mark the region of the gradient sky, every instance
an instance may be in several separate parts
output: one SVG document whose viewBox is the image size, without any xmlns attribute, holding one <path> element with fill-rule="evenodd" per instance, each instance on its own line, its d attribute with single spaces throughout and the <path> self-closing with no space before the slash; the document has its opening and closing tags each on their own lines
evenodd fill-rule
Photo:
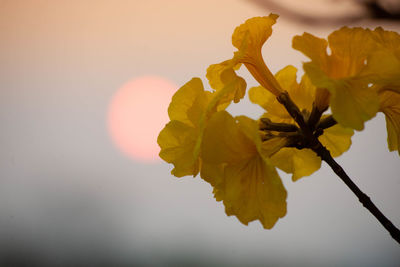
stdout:
<svg viewBox="0 0 400 267">
<path fill-rule="evenodd" d="M 226 217 L 222 204 L 213 199 L 211 186 L 199 178 L 184 177 L 179 179 L 170 175 L 171 166 L 163 162 L 144 164 L 128 158 L 113 145 L 108 133 L 106 119 L 109 102 L 118 88 L 133 78 L 145 75 L 158 75 L 181 85 L 195 76 L 205 79 L 205 71 L 208 65 L 230 58 L 234 49 L 229 41 L 235 27 L 250 17 L 269 14 L 268 10 L 244 0 L 194 1 L 174 0 L 118 1 L 82 1 L 2 0 L 0 4 L 0 145 L 0 256 L 19 255 L 28 259 L 59 263 L 66 263 L 73 260 L 123 261 L 146 264 L 186 263 L 213 264 L 260 264 L 311 266 L 337 265 L 356 266 L 397 266 L 400 261 L 400 248 L 390 236 L 341 181 L 324 165 L 317 173 L 293 183 L 288 175 L 281 173 L 288 195 L 288 214 L 271 230 L 264 230 L 257 221 L 244 226 L 234 217 Z M 400 226 L 400 202 L 399 155 L 387 151 L 384 117 L 380 114 L 366 125 L 366 130 L 354 135 L 352 149 L 337 159 L 349 175 L 395 225 Z M 266 63 L 274 72 L 290 63 L 299 68 L 306 58 L 291 48 L 291 38 L 306 31 L 324 37 L 337 27 L 316 27 L 297 25 L 281 16 L 263 51 Z M 229 110 L 236 114 L 244 114 L 256 119 L 263 111 L 246 101 Z M 333 14 L 357 10 L 353 6 L 337 7 L 313 4 L 313 9 L 320 14 Z M 400 30 L 400 26 L 362 22 L 363 26 Z M 244 72 L 250 87 L 257 84 Z"/>
</svg>

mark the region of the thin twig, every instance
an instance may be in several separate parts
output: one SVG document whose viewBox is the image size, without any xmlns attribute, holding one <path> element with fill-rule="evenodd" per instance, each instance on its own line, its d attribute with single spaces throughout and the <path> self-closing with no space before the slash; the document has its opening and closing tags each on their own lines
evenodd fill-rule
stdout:
<svg viewBox="0 0 400 267">
<path fill-rule="evenodd" d="M 335 161 L 328 150 L 318 141 L 318 146 L 314 147 L 313 149 L 332 169 L 351 190 L 355 194 L 366 209 L 368 209 L 390 234 L 394 240 L 395 239 L 400 245 L 400 230 L 395 226 L 393 224 L 375 205 L 371 200 L 369 196 L 362 192 L 359 188 L 350 178 L 345 172 L 341 166 Z"/>
<path fill-rule="evenodd" d="M 263 124 L 261 128 L 260 126 L 260 130 L 278 131 L 281 132 L 294 132 L 298 131 L 298 127 L 292 124 L 282 123 L 276 123 L 267 118 L 262 118 L 260 119 Z"/>
<path fill-rule="evenodd" d="M 296 122 L 298 124 L 302 131 L 306 132 L 310 131 L 309 130 L 302 114 L 300 110 L 290 97 L 287 91 L 284 91 L 286 92 L 282 92 L 278 97 L 277 95 L 277 100 L 283 105 L 284 105 L 286 109 L 291 116 Z"/>
<path fill-rule="evenodd" d="M 317 125 L 316 128 L 319 129 L 326 129 L 331 127 L 337 124 L 336 120 L 334 119 L 332 115 L 331 115 L 327 117 L 322 119 Z"/>
<path fill-rule="evenodd" d="M 324 111 L 320 111 L 317 107 L 315 103 L 313 103 L 313 107 L 312 108 L 311 113 L 307 122 L 308 124 L 311 129 L 315 129 L 314 128 L 320 120 L 321 116 Z"/>
</svg>

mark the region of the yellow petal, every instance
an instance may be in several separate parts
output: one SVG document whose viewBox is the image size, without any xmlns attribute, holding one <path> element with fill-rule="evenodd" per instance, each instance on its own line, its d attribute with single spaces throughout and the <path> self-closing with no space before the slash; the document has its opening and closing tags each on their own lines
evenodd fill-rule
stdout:
<svg viewBox="0 0 400 267">
<path fill-rule="evenodd" d="M 211 87 L 216 90 L 222 89 L 228 82 L 229 84 L 229 77 L 225 76 L 225 77 L 221 74 L 225 71 L 229 69 L 236 70 L 240 69 L 241 65 L 242 64 L 237 62 L 239 62 L 238 58 L 233 57 L 235 58 L 228 60 L 227 60 L 217 64 L 213 64 L 208 67 L 207 69 L 206 76 L 209 82 Z"/>
<path fill-rule="evenodd" d="M 288 144 L 288 139 L 284 137 L 274 137 L 262 142 L 261 147 L 260 154 L 264 156 L 265 157 L 269 158 L 273 155 L 275 154 Z"/>
<path fill-rule="evenodd" d="M 298 85 L 297 80 L 297 70 L 294 66 L 290 65 L 289 65 L 278 71 L 275 75 L 275 77 L 278 82 L 283 89 L 287 91 L 288 91 L 291 97 L 293 93 L 297 89 Z"/>
<path fill-rule="evenodd" d="M 179 89 L 173 96 L 170 104 L 168 109 L 168 113 L 171 120 L 177 120 L 192 126 L 196 125 L 200 115 L 200 110 L 203 110 L 208 100 L 207 94 L 204 90 L 202 82 L 199 78 L 193 78 Z"/>
<path fill-rule="evenodd" d="M 234 57 L 237 62 L 244 63 L 246 67 L 256 80 L 265 88 L 277 96 L 282 92 L 282 90 L 269 69 L 264 62 L 261 51 L 262 46 L 272 33 L 272 26 L 277 20 L 278 16 L 274 14 L 270 14 L 269 16 L 263 17 L 256 17 L 249 19 L 236 28 L 232 36 L 232 44 L 238 49 Z"/>
<path fill-rule="evenodd" d="M 208 80 L 211 87 L 216 90 L 222 89 L 225 85 L 221 80 L 221 76 L 222 72 L 226 70 L 226 69 L 233 68 L 234 64 L 233 60 L 227 60 L 220 63 L 210 65 L 207 69 L 206 76 Z"/>
<path fill-rule="evenodd" d="M 235 215 L 243 224 L 247 224 L 252 221 L 259 220 L 265 229 L 271 229 L 275 224 L 279 218 L 283 217 L 286 213 L 286 201 L 287 193 L 275 169 L 258 155 L 254 157 L 236 164 L 229 164 L 225 167 L 224 178 L 224 182 L 220 189 L 227 215 Z"/>
<path fill-rule="evenodd" d="M 284 68 L 275 74 L 276 79 L 280 84 L 289 94 L 292 99 L 295 103 L 301 110 L 305 109 L 306 110 L 311 111 L 312 106 L 315 96 L 315 91 L 316 91 L 315 87 L 311 82 L 307 75 L 303 75 L 300 84 L 297 81 L 297 69 L 293 66 L 289 65 Z"/>
<path fill-rule="evenodd" d="M 236 104 L 244 97 L 246 90 L 247 85 L 245 80 L 236 74 L 234 70 L 235 64 L 232 64 L 233 60 L 229 60 L 223 62 L 219 64 L 214 64 L 209 66 L 207 70 L 207 77 L 212 88 L 216 90 L 221 90 L 227 86 L 231 88 L 229 92 L 220 100 L 220 104 L 228 104 L 233 100 Z"/>
<path fill-rule="evenodd" d="M 202 178 L 213 186 L 213 193 L 216 200 L 217 201 L 222 201 L 224 192 L 221 189 L 223 188 L 224 176 L 224 171 L 226 164 L 216 164 L 208 163 L 203 161 L 202 164 L 200 174 L 201 178 Z"/>
<path fill-rule="evenodd" d="M 197 157 L 193 155 L 194 148 L 198 137 L 198 131 L 194 128 L 180 121 L 175 120 L 168 123 L 160 133 L 158 137 L 157 141 L 161 149 L 159 156 L 168 163 L 173 163 L 175 168 L 170 172 L 177 177 L 181 177 L 187 175 L 191 175 L 195 176 L 199 170 L 199 162 Z"/>
<path fill-rule="evenodd" d="M 232 59 L 216 64 L 211 65 L 207 70 L 207 77 L 209 80 L 211 87 L 217 90 L 221 89 L 232 79 L 228 77 L 223 81 L 223 73 L 227 70 L 232 70 L 228 76 L 232 77 L 234 73 L 233 70 L 239 63 L 245 63 L 246 66 L 256 79 L 262 84 L 267 84 L 267 88 L 272 85 L 272 90 L 278 90 L 274 88 L 274 86 L 278 86 L 273 76 L 264 63 L 261 52 L 261 48 L 272 32 L 272 25 L 276 23 L 277 15 L 271 14 L 270 16 L 264 17 L 258 17 L 252 18 L 236 28 L 232 36 L 232 42 L 235 47 L 239 49 L 234 55 Z M 236 93 L 234 100 L 237 103 L 244 95 L 245 87 L 242 86 Z"/>
<path fill-rule="evenodd" d="M 258 146 L 261 146 L 261 140 L 258 131 L 257 123 L 251 119 L 241 116 L 235 120 L 230 114 L 224 111 L 221 111 L 214 114 L 210 119 L 205 129 L 202 147 L 202 158 L 206 166 L 202 176 L 214 186 L 214 193 L 217 200 L 223 200 L 227 215 L 235 215 L 242 223 L 247 224 L 254 220 L 260 220 L 264 228 L 271 229 L 278 219 L 286 214 L 286 191 L 276 171 L 266 158 L 259 154 Z"/>
<path fill-rule="evenodd" d="M 315 66 L 318 66 L 321 72 L 329 72 L 328 64 L 329 60 L 327 52 L 327 48 L 328 42 L 324 39 L 316 37 L 308 33 L 305 33 L 301 36 L 294 36 L 292 44 L 293 48 L 300 51 L 311 59 Z M 322 88 L 318 88 L 316 91 L 315 102 L 316 107 L 321 111 L 327 109 L 329 105 L 329 101 L 330 93 L 326 89 Z M 305 75 L 304 77 L 309 77 Z"/>
<path fill-rule="evenodd" d="M 234 118 L 226 111 L 221 111 L 214 114 L 208 122 L 204 132 L 202 147 L 202 158 L 206 163 L 218 164 L 230 162 L 240 162 L 245 158 L 252 157 L 257 151 L 256 145 L 240 130 Z"/>
<path fill-rule="evenodd" d="M 209 183 L 214 187 L 220 187 L 223 181 L 225 164 L 216 164 L 205 162 L 203 160 L 200 172 L 201 179 L 202 178 Z"/>
<path fill-rule="evenodd" d="M 400 124 L 397 119 L 397 121 L 395 121 L 388 116 L 385 117 L 386 121 L 387 131 L 388 135 L 387 138 L 389 151 L 393 151 L 397 150 L 400 151 Z"/>
<path fill-rule="evenodd" d="M 206 123 L 213 113 L 218 110 L 223 109 L 243 91 L 246 85 L 244 80 L 228 69 L 222 73 L 222 82 L 230 81 L 223 88 L 212 93 L 204 90 L 202 82 L 199 78 L 194 78 L 183 86 L 175 93 L 169 106 L 168 112 L 171 122 L 161 131 L 159 139 L 159 144 L 161 148 L 160 157 L 168 162 L 173 163 L 175 167 L 172 173 L 178 177 L 190 174 L 196 175 L 198 172 L 198 163 L 203 135 Z M 190 137 L 186 136 L 189 129 L 191 133 Z M 178 127 L 183 131 L 180 132 L 175 129 Z"/>
<path fill-rule="evenodd" d="M 367 58 L 376 47 L 376 43 L 372 38 L 372 34 L 370 30 L 357 27 L 353 28 L 344 27 L 339 30 L 333 32 L 328 37 L 329 46 L 331 50 L 330 65 L 330 69 L 329 76 L 333 78 L 339 78 L 356 76 L 365 65 L 365 61 Z"/>
<path fill-rule="evenodd" d="M 396 91 L 400 93 L 400 57 L 395 56 L 394 52 L 387 50 L 378 50 L 369 57 L 367 66 L 363 73 L 365 76 L 371 77 L 371 81 L 383 88 L 392 90 Z M 400 52 L 400 46 L 399 49 Z"/>
<path fill-rule="evenodd" d="M 274 14 L 270 14 L 269 16 L 261 17 L 254 17 L 247 20 L 242 24 L 236 28 L 232 36 L 232 44 L 240 50 L 245 45 L 248 53 L 252 53 L 251 50 L 260 50 L 263 45 L 272 33 L 272 27 L 276 22 L 278 15 Z"/>
<path fill-rule="evenodd" d="M 388 137 L 387 136 L 388 146 L 390 151 L 398 150 L 400 155 L 400 94 L 392 91 L 387 90 L 380 93 L 380 110 L 385 114 Z"/>
<path fill-rule="evenodd" d="M 292 47 L 297 50 L 298 50 L 307 56 L 316 64 L 322 69 L 325 70 L 328 68 L 328 57 L 326 49 L 328 44 L 326 40 L 314 36 L 308 33 L 305 33 L 301 36 L 294 36 L 292 43 Z"/>
<path fill-rule="evenodd" d="M 258 122 L 248 117 L 244 116 L 237 116 L 235 118 L 238 124 L 238 128 L 240 132 L 244 134 L 247 138 L 251 140 L 251 141 L 256 147 L 258 152 L 261 145 L 261 138 L 259 132 L 259 127 Z"/>
<path fill-rule="evenodd" d="M 303 65 L 306 72 L 316 86 L 322 88 L 326 88 L 330 93 L 330 103 L 332 112 L 334 117 L 338 123 L 345 127 L 349 127 L 358 130 L 362 130 L 364 127 L 364 122 L 374 117 L 379 107 L 379 102 L 376 90 L 372 87 L 370 87 L 362 81 L 350 79 L 332 79 L 326 76 L 326 74 L 313 63 L 307 63 Z"/>
<path fill-rule="evenodd" d="M 372 37 L 379 45 L 379 46 L 389 50 L 390 51 L 395 51 L 399 49 L 400 43 L 400 34 L 396 32 L 392 31 L 387 31 L 380 27 L 379 27 L 372 31 Z"/>
<path fill-rule="evenodd" d="M 315 97 L 315 87 L 307 76 L 303 75 L 300 85 L 297 81 L 297 69 L 290 65 L 279 71 L 275 74 L 276 79 L 284 90 L 288 92 L 292 99 L 301 110 L 305 109 L 306 110 L 311 111 L 313 100 Z M 249 90 L 249 97 L 252 102 L 261 106 L 267 111 L 266 117 L 270 118 L 272 121 L 277 122 L 293 123 L 294 121 L 282 104 L 277 101 L 276 96 L 266 90 L 262 87 L 254 87 Z"/>
<path fill-rule="evenodd" d="M 294 47 L 309 56 L 313 60 L 303 65 L 305 71 L 315 86 L 319 88 L 324 88 L 328 90 L 330 94 L 326 94 L 326 91 L 320 91 L 318 96 L 320 99 L 318 105 L 326 108 L 326 103 L 322 102 L 329 99 L 334 118 L 343 126 L 359 130 L 363 129 L 365 121 L 370 119 L 375 116 L 379 105 L 376 91 L 367 85 L 371 82 L 363 73 L 366 67 L 365 63 L 368 57 L 376 48 L 376 42 L 373 40 L 371 31 L 367 29 L 343 27 L 329 35 L 328 39 L 331 52 L 329 56 L 323 48 L 327 46 L 324 41 L 306 34 L 301 37 L 294 38 Z"/>
<path fill-rule="evenodd" d="M 282 148 L 281 150 L 271 157 L 271 163 L 287 173 L 292 173 L 292 180 L 295 181 L 302 177 L 311 175 L 311 174 L 319 169 L 321 165 L 321 160 L 316 153 L 309 149 L 303 149 L 299 150 L 295 148 Z"/>
<path fill-rule="evenodd" d="M 178 177 L 186 175 L 197 175 L 199 167 L 199 158 L 204 129 L 208 119 L 217 109 L 222 102 L 237 89 L 236 83 L 230 83 L 220 90 L 213 93 L 205 91 L 200 79 L 194 78 L 178 90 L 173 97 L 168 110 L 171 121 L 160 133 L 158 141 L 161 148 L 160 157 L 169 163 L 173 163 L 175 168 L 171 172 Z"/>
<path fill-rule="evenodd" d="M 289 122 L 293 120 L 286 110 L 283 105 L 278 102 L 275 95 L 261 86 L 257 86 L 259 87 L 254 87 L 250 88 L 249 93 L 249 99 L 255 104 L 257 104 L 264 108 L 267 112 L 267 117 L 271 119 L 272 121 L 277 122 Z"/>
<path fill-rule="evenodd" d="M 400 93 L 400 34 L 396 32 L 383 30 L 380 26 L 372 32 L 373 39 L 378 43 L 378 48 L 368 59 L 367 70 L 365 71 L 366 75 L 373 76 L 373 80 L 381 90 L 391 90 Z M 384 93 L 381 97 L 381 102 L 388 103 L 382 100 L 386 98 L 387 93 Z"/>
<path fill-rule="evenodd" d="M 358 84 L 351 81 L 339 80 L 335 83 L 335 87 L 328 87 L 331 93 L 331 109 L 334 117 L 338 123 L 345 127 L 352 128 L 358 130 L 363 130 L 364 126 L 364 122 L 374 117 L 379 108 L 379 101 L 377 93 L 375 89 L 363 84 Z"/>
<path fill-rule="evenodd" d="M 323 146 L 325 146 L 330 152 L 333 157 L 337 157 L 339 156 L 350 148 L 351 144 L 351 138 L 353 134 L 353 130 L 349 128 L 345 128 L 338 124 L 334 126 L 324 130 L 323 136 L 322 134 L 319 138 L 319 139 Z"/>
<path fill-rule="evenodd" d="M 249 89 L 249 99 L 250 99 L 252 103 L 260 105 L 263 108 L 270 114 L 274 116 L 279 118 L 284 117 L 287 119 L 290 119 L 290 117 L 283 106 L 276 100 L 276 96 L 271 93 L 261 86 L 257 86 L 259 87 L 253 87 Z"/>
</svg>

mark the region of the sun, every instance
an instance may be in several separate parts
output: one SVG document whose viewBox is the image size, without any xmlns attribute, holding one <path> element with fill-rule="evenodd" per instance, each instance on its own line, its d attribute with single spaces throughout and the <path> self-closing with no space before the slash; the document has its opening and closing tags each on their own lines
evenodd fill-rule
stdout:
<svg viewBox="0 0 400 267">
<path fill-rule="evenodd" d="M 164 78 L 155 76 L 145 76 L 134 79 L 125 84 L 119 89 L 115 93 L 110 102 L 108 110 L 107 119 L 108 128 L 112 141 L 121 152 L 135 160 L 143 162 L 150 162 L 159 159 L 158 154 L 160 149 L 157 143 L 157 138 L 158 134 L 168 121 L 167 108 L 173 94 L 177 89 L 177 86 L 172 82 Z"/>
</svg>

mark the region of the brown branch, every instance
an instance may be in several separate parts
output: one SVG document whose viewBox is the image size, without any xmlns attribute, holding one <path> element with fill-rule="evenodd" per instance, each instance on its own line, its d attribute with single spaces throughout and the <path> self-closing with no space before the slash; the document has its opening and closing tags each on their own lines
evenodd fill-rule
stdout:
<svg viewBox="0 0 400 267">
<path fill-rule="evenodd" d="M 315 129 L 315 127 L 320 120 L 322 115 L 326 110 L 319 110 L 314 101 L 311 113 L 307 122 L 309 126 L 311 129 Z"/>
<path fill-rule="evenodd" d="M 260 130 L 278 131 L 281 132 L 294 132 L 298 131 L 298 127 L 292 124 L 282 123 L 276 123 L 267 118 L 262 118 L 260 119 L 263 124 L 260 128 Z"/>
<path fill-rule="evenodd" d="M 289 95 L 287 91 L 283 92 L 278 96 L 277 95 L 277 100 L 283 105 L 284 105 L 286 109 L 290 115 L 296 122 L 298 124 L 302 131 L 308 132 L 308 128 L 303 116 L 300 110 L 297 106 L 292 100 Z"/>
<path fill-rule="evenodd" d="M 382 225 L 400 245 L 400 230 L 395 226 L 392 223 L 375 205 L 371 200 L 369 196 L 362 192 L 359 188 L 350 178 L 345 172 L 341 166 L 335 161 L 328 150 L 318 141 L 318 145 L 312 149 L 321 157 L 341 179 L 351 190 L 358 198 L 365 208 L 369 210 Z"/>
<path fill-rule="evenodd" d="M 257 5 L 270 11 L 281 15 L 281 17 L 291 20 L 295 22 L 314 26 L 316 25 L 323 26 L 342 25 L 351 24 L 358 21 L 367 20 L 390 20 L 396 22 L 400 21 L 400 14 L 399 10 L 386 8 L 381 4 L 381 1 L 377 0 L 358 1 L 354 0 L 353 2 L 363 10 L 357 13 L 350 13 L 345 15 L 335 16 L 321 16 L 318 14 L 309 14 L 301 12 L 295 6 L 281 4 L 278 0 L 246 0 L 256 4 Z M 399 7 L 398 3 L 396 3 L 395 7 Z"/>
<path fill-rule="evenodd" d="M 336 120 L 334 119 L 332 115 L 329 116 L 321 120 L 320 121 L 317 125 L 316 128 L 319 129 L 326 129 L 331 127 L 337 124 Z"/>
<path fill-rule="evenodd" d="M 290 8 L 289 5 L 283 5 L 278 2 L 280 1 L 262 0 L 247 0 L 258 5 L 263 8 L 281 15 L 281 17 L 291 20 L 295 22 L 304 24 L 309 25 L 321 25 L 326 26 L 350 24 L 363 19 L 368 18 L 368 12 L 363 12 L 360 14 L 350 14 L 343 16 L 328 16 L 330 17 L 325 16 L 313 15 L 299 12 L 297 8 Z"/>
</svg>

